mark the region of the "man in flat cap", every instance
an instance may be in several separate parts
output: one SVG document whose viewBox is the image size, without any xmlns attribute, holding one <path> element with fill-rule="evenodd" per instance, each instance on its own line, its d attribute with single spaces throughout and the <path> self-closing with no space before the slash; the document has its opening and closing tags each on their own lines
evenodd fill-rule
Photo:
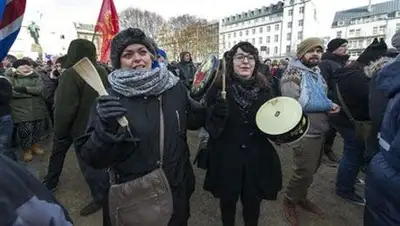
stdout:
<svg viewBox="0 0 400 226">
<path fill-rule="evenodd" d="M 324 48 L 322 40 L 318 38 L 308 38 L 299 44 L 297 50 L 297 59 L 290 62 L 281 79 L 281 89 L 282 95 L 294 98 L 300 103 L 310 122 L 309 128 L 305 136 L 298 142 L 293 145 L 293 173 L 287 186 L 283 206 L 284 214 L 291 226 L 295 226 L 299 225 L 298 217 L 296 213 L 296 206 L 300 206 L 305 210 L 316 214 L 320 216 L 324 215 L 324 211 L 307 198 L 308 189 L 312 183 L 314 174 L 317 170 L 320 164 L 321 152 L 322 154 L 324 136 L 329 129 L 329 126 L 327 113 L 334 114 L 339 112 L 340 108 L 327 97 L 327 85 L 318 68 Z"/>
</svg>

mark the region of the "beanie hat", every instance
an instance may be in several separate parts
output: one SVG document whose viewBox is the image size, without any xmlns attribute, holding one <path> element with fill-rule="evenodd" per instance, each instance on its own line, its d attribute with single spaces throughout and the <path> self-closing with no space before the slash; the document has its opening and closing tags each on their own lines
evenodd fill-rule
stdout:
<svg viewBox="0 0 400 226">
<path fill-rule="evenodd" d="M 298 58 L 302 58 L 306 53 L 315 48 L 318 47 L 322 48 L 323 51 L 324 47 L 322 40 L 319 38 L 307 38 L 300 43 L 297 48 L 297 56 Z"/>
<path fill-rule="evenodd" d="M 13 67 L 17 69 L 19 67 L 25 65 L 32 66 L 31 62 L 28 60 L 22 59 L 18 59 L 20 60 L 16 60 L 13 64 Z"/>
<path fill-rule="evenodd" d="M 387 51 L 387 46 L 384 40 L 382 38 L 379 42 L 377 38 L 375 38 L 373 42 L 366 48 L 362 54 L 358 57 L 357 62 L 362 63 L 360 64 L 368 65 L 372 62 L 375 61 L 383 56 Z"/>
<path fill-rule="evenodd" d="M 336 38 L 332 40 L 328 43 L 327 48 L 327 52 L 332 52 L 339 48 L 341 46 L 346 43 L 347 43 L 349 42 L 345 39 L 340 38 Z"/>
<path fill-rule="evenodd" d="M 397 30 L 395 34 L 393 36 L 391 42 L 392 40 L 392 46 L 398 50 L 400 50 L 400 29 L 398 30 Z"/>
<path fill-rule="evenodd" d="M 157 53 L 158 55 L 163 57 L 163 58 L 167 59 L 167 54 L 164 50 L 160 49 L 157 49 Z"/>
<path fill-rule="evenodd" d="M 145 46 L 148 50 L 149 52 L 155 56 L 156 56 L 156 46 L 154 46 L 154 41 L 147 37 L 143 31 L 137 28 L 128 28 L 118 33 L 112 40 L 111 45 L 110 56 L 111 62 L 114 68 L 118 69 L 121 67 L 120 64 L 120 57 L 125 48 L 130 45 L 135 44 L 141 44 Z"/>
</svg>

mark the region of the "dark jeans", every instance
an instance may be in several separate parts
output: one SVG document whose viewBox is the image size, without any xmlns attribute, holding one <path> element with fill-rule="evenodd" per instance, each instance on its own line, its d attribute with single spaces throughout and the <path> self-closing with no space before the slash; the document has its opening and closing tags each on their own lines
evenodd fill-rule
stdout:
<svg viewBox="0 0 400 226">
<path fill-rule="evenodd" d="M 353 193 L 355 190 L 354 186 L 359 172 L 364 165 L 364 155 L 365 145 L 356 138 L 356 133 L 354 128 L 348 128 L 336 127 L 337 131 L 342 135 L 344 141 L 343 154 L 340 160 L 337 176 L 336 187 L 336 192 L 343 194 Z"/>
<path fill-rule="evenodd" d="M 14 127 L 12 119 L 10 115 L 6 115 L 1 117 L 0 118 L 0 153 L 5 155 L 16 161 L 18 160 L 14 151 L 12 151 L 12 139 L 13 131 Z"/>
<path fill-rule="evenodd" d="M 94 169 L 86 164 L 78 155 L 75 151 L 78 164 L 82 172 L 91 192 L 91 196 L 96 203 L 102 203 L 104 197 L 107 193 L 109 185 L 107 174 L 106 170 L 100 170 Z M 66 154 L 73 142 L 73 138 L 64 138 L 60 139 L 55 135 L 54 137 L 52 151 L 48 168 L 48 173 L 46 177 L 46 183 L 51 186 L 54 186 L 58 184 L 60 175 L 63 167 Z"/>
<path fill-rule="evenodd" d="M 324 153 L 330 153 L 328 152 L 332 151 L 332 147 L 336 137 L 336 129 L 332 126 L 331 125 L 329 131 L 325 134 L 324 145 Z"/>
</svg>

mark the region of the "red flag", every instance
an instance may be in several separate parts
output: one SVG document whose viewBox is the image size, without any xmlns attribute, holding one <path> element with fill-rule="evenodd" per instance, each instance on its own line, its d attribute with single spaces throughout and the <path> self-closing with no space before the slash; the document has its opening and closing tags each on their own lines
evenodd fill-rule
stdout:
<svg viewBox="0 0 400 226">
<path fill-rule="evenodd" d="M 119 32 L 119 21 L 118 16 L 113 0 L 103 0 L 102 6 L 100 12 L 95 28 L 95 32 L 102 32 L 102 37 L 101 52 L 100 61 L 101 61 L 106 63 L 109 59 L 110 51 L 110 46 L 112 38 Z"/>
</svg>

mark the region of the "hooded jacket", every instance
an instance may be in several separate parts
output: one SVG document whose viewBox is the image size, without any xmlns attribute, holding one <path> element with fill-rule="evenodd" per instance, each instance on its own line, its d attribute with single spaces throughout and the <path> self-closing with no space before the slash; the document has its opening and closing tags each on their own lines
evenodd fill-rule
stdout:
<svg viewBox="0 0 400 226">
<path fill-rule="evenodd" d="M 106 88 L 108 87 L 107 74 L 104 68 L 96 63 L 96 49 L 93 43 L 89 41 L 81 39 L 78 39 L 71 42 L 68 51 L 68 55 L 66 64 L 67 70 L 63 72 L 60 79 L 55 98 L 55 112 L 54 116 L 55 124 L 55 134 L 61 138 L 72 136 L 74 139 L 84 134 L 87 122 L 90 114 L 90 110 L 98 95 L 96 91 L 87 84 L 72 67 L 72 66 L 85 57 L 88 57 L 95 67 Z"/>
<path fill-rule="evenodd" d="M 306 73 L 310 75 L 316 80 L 321 75 L 318 67 L 311 69 L 302 64 L 300 60 L 294 60 L 289 63 L 288 67 L 284 73 L 281 79 L 281 88 L 282 96 L 287 96 L 298 100 L 303 108 L 306 104 L 299 101 L 302 90 L 301 83 L 302 78 Z M 329 130 L 328 117 L 325 112 L 319 112 L 315 113 L 307 112 L 310 122 L 310 127 L 307 133 L 308 136 L 319 136 L 325 133 Z M 327 86 L 323 78 L 323 88 L 327 91 Z"/>
</svg>

